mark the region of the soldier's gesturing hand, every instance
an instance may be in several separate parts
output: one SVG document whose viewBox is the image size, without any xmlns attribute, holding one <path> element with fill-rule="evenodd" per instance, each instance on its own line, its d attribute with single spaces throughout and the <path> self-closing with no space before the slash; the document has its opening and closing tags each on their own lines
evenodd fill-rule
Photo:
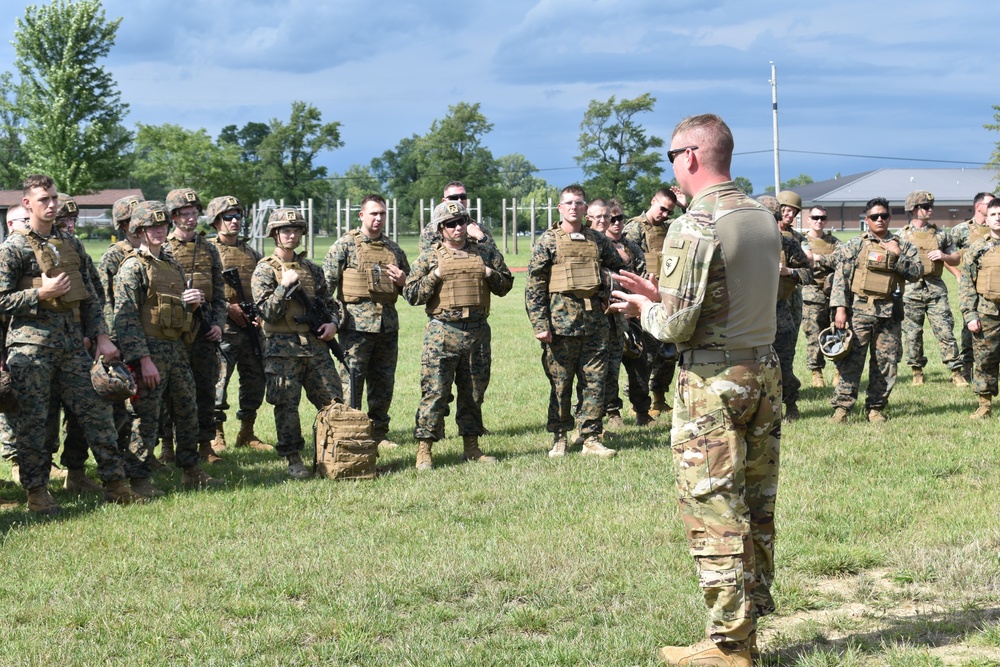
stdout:
<svg viewBox="0 0 1000 667">
<path fill-rule="evenodd" d="M 406 273 L 400 269 L 396 264 L 388 264 L 385 268 L 396 286 L 401 287 L 405 284 L 406 277 Z"/>
<path fill-rule="evenodd" d="M 44 273 L 41 275 L 42 285 L 38 290 L 38 298 L 41 300 L 55 298 L 68 293 L 71 288 L 71 282 L 68 275 L 64 273 L 54 277 L 50 277 Z"/>
<path fill-rule="evenodd" d="M 290 287 L 296 283 L 299 279 L 299 273 L 294 270 L 290 269 L 283 271 L 281 280 L 280 284 L 285 287 Z"/>
<path fill-rule="evenodd" d="M 147 355 L 140 358 L 140 365 L 141 379 L 144 386 L 150 390 L 155 389 L 159 384 L 161 380 L 159 372 L 151 358 Z"/>
</svg>

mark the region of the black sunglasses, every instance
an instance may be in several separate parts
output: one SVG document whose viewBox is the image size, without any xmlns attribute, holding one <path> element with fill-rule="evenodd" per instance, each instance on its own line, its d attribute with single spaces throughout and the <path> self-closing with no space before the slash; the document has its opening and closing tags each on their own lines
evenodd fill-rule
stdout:
<svg viewBox="0 0 1000 667">
<path fill-rule="evenodd" d="M 867 216 L 874 221 L 889 220 L 890 218 L 890 213 L 871 213 Z"/>
<path fill-rule="evenodd" d="M 922 210 L 932 210 L 933 208 L 933 204 L 920 204 L 919 203 L 918 208 Z"/>
<path fill-rule="evenodd" d="M 466 225 L 470 222 L 466 219 L 462 218 L 460 219 L 454 219 L 443 223 L 444 227 L 451 229 L 455 228 L 460 225 Z"/>
<path fill-rule="evenodd" d="M 458 194 L 454 194 L 446 196 L 445 199 L 452 201 L 467 201 L 468 199 L 467 193 L 462 193 Z"/>
<path fill-rule="evenodd" d="M 688 146 L 676 149 L 668 150 L 667 155 L 668 160 L 672 165 L 674 162 L 676 157 L 690 149 L 693 151 L 698 149 L 698 146 Z"/>
<path fill-rule="evenodd" d="M 236 221 L 243 221 L 243 215 L 237 213 L 235 214 L 222 214 L 222 220 L 229 222 Z"/>
<path fill-rule="evenodd" d="M 612 224 L 617 223 L 624 221 L 624 215 L 613 215 L 615 216 L 611 216 L 610 220 Z"/>
<path fill-rule="evenodd" d="M 828 216 L 824 215 L 812 215 L 814 216 L 810 216 L 812 220 L 820 221 L 824 221 L 828 219 Z"/>
</svg>

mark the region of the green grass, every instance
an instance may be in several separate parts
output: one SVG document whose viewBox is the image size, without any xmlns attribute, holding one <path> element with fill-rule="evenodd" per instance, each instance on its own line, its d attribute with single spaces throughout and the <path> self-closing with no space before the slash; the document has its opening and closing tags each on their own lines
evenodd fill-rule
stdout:
<svg viewBox="0 0 1000 667">
<path fill-rule="evenodd" d="M 435 446 L 435 471 L 417 476 L 412 429 L 417 400 L 423 310 L 404 306 L 391 436 L 403 445 L 379 458 L 386 474 L 371 482 L 290 481 L 275 454 L 234 451 L 210 471 L 228 481 L 224 490 L 183 493 L 176 472 L 156 476 L 167 497 L 143 506 L 111 507 L 52 488 L 66 512 L 56 519 L 35 519 L 21 507 L 0 513 L 0 532 L 6 575 L 0 583 L 0 665 L 654 665 L 657 646 L 701 640 L 706 616 L 676 510 L 668 427 L 626 428 L 613 460 L 547 459 L 550 437 L 544 430 L 548 386 L 524 310 L 522 273 L 511 296 L 493 301 L 494 370 L 484 414 L 494 435 L 484 439 L 484 449 L 502 459 L 496 467 L 461 464 L 461 443 L 450 420 L 447 439 Z M 877 427 L 854 418 L 847 427 L 828 424 L 830 389 L 803 388 L 802 421 L 785 425 L 778 511 L 776 614 L 762 624 L 765 665 L 1000 665 L 1000 522 L 996 481 L 1000 475 L 997 422 L 971 423 L 975 397 L 950 385 L 928 329 L 928 384 L 913 388 L 904 364 L 889 408 L 891 422 Z M 273 443 L 274 422 L 265 406 L 257 433 Z M 22 490 L 3 489 L 0 500 L 23 500 Z M 304 404 L 301 417 L 309 430 L 316 411 Z M 809 384 L 800 349 L 797 372 Z M 231 417 L 227 436 L 234 441 L 238 424 Z"/>
</svg>

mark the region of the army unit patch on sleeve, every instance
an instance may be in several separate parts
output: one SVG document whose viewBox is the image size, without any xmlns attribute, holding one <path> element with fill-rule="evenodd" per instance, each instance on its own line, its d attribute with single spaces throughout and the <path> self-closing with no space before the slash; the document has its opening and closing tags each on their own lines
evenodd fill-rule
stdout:
<svg viewBox="0 0 1000 667">
<path fill-rule="evenodd" d="M 664 256 L 661 271 L 661 275 L 664 277 L 670 276 L 679 264 L 679 257 L 675 256 Z"/>
</svg>

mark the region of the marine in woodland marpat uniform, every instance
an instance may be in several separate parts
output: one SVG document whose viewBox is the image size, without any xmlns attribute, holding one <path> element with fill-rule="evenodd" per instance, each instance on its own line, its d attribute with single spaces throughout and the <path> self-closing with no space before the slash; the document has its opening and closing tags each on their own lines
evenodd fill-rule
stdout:
<svg viewBox="0 0 1000 667">
<path fill-rule="evenodd" d="M 463 183 L 459 181 L 451 181 L 444 188 L 441 202 L 454 201 L 462 204 L 469 210 L 469 196 Z M 418 247 L 419 251 L 423 252 L 443 240 L 442 234 L 435 223 L 433 219 L 421 230 Z M 480 243 L 493 243 L 493 240 L 483 227 L 472 220 L 469 225 L 467 237 Z"/>
<path fill-rule="evenodd" d="M 790 233 L 798 241 L 809 260 L 812 261 L 812 253 L 806 237 L 795 226 L 795 221 L 801 212 L 802 204 L 801 197 L 793 191 L 787 190 L 778 193 L 776 199 L 779 207 L 778 216 L 779 230 L 784 234 Z M 789 299 L 795 330 L 796 339 L 800 328 L 803 316 L 803 305 L 801 288 L 797 287 Z"/>
<path fill-rule="evenodd" d="M 995 198 L 993 194 L 988 192 L 980 192 L 975 195 L 973 202 L 973 217 L 957 225 L 951 229 L 952 240 L 961 255 L 975 241 L 986 237 L 989 232 L 986 222 L 986 209 L 989 203 Z M 971 380 L 974 357 L 972 333 L 964 326 L 961 330 L 961 352 L 963 363 L 963 371 L 967 380 Z"/>
<path fill-rule="evenodd" d="M 799 325 L 801 321 L 801 287 L 809 284 L 812 280 L 810 261 L 802 247 L 798 237 L 789 226 L 788 205 L 782 205 L 781 210 L 785 213 L 782 219 L 778 220 L 782 246 L 778 268 L 779 278 L 775 313 L 776 321 L 776 333 L 774 343 L 774 348 L 779 360 L 782 379 L 782 400 L 784 404 L 784 420 L 789 421 L 797 420 L 800 416 L 797 404 L 801 382 L 794 373 L 794 361 Z M 799 299 L 797 315 L 794 298 L 797 294 Z"/>
<path fill-rule="evenodd" d="M 335 296 L 343 304 L 344 319 L 341 325 L 339 339 L 347 358 L 347 366 L 343 372 L 343 390 L 351 407 L 360 408 L 362 393 L 367 395 L 369 417 L 372 421 L 374 440 L 382 447 L 392 447 L 396 444 L 388 439 L 389 409 L 393 398 L 398 351 L 399 318 L 396 308 L 396 302 L 410 268 L 405 252 L 385 234 L 386 202 L 380 195 L 370 194 L 363 197 L 359 213 L 360 227 L 345 233 L 330 249 L 324 260 L 323 269 L 326 280 Z M 353 385 L 355 396 L 348 395 Z"/>
<path fill-rule="evenodd" d="M 28 491 L 28 510 L 44 514 L 57 513 L 60 508 L 47 489 L 53 456 L 47 437 L 51 403 L 61 401 L 76 415 L 85 415 L 81 425 L 97 464 L 107 500 L 126 504 L 138 499 L 127 482 L 122 457 L 118 450 L 110 405 L 94 391 L 89 374 L 92 359 L 84 347 L 85 337 L 93 341 L 93 353 L 114 361 L 120 354 L 108 336 L 96 290 L 85 268 L 85 251 L 77 238 L 63 233 L 54 226 L 58 202 L 56 190 L 51 177 L 32 174 L 24 183 L 22 204 L 30 215 L 29 228 L 15 231 L 0 247 L 0 313 L 9 317 L 7 338 L 7 362 L 20 403 L 19 413 L 7 416 L 11 423 L 21 485 Z"/>
<path fill-rule="evenodd" d="M 257 413 L 263 402 L 265 387 L 263 360 L 257 358 L 251 337 L 255 337 L 262 350 L 260 323 L 249 318 L 242 308 L 236 290 L 226 282 L 224 289 L 228 310 L 219 347 L 220 367 L 216 386 L 214 451 L 218 453 L 225 450 L 225 420 L 229 406 L 227 398 L 228 386 L 234 370 L 238 370 L 239 381 L 237 418 L 241 423 L 235 446 L 267 451 L 274 449 L 260 440 L 254 432 Z M 234 196 L 223 196 L 210 200 L 207 210 L 207 218 L 219 233 L 213 241 L 219 255 L 223 271 L 235 269 L 246 300 L 252 302 L 251 278 L 261 255 L 240 237 L 244 216 L 244 208 Z"/>
<path fill-rule="evenodd" d="M 422 252 L 412 267 L 403 289 L 404 296 L 410 305 L 423 305 L 430 319 L 425 327 L 421 360 L 421 399 L 417 409 L 414 436 L 418 441 L 416 464 L 418 470 L 432 469 L 432 445 L 443 437 L 445 420 L 453 382 L 457 390 L 456 424 L 463 441 L 463 460 L 495 464 L 495 457 L 484 454 L 478 440 L 484 433 L 482 407 L 491 377 L 491 329 L 488 322 L 491 294 L 501 297 L 509 292 L 513 284 L 513 277 L 494 243 L 481 243 L 468 237 L 466 231 L 471 222 L 468 212 L 460 202 L 447 201 L 435 207 L 431 219 L 437 223 L 442 240 Z"/>
<path fill-rule="evenodd" d="M 222 481 L 211 478 L 199 467 L 196 389 L 188 352 L 182 336 L 189 334 L 194 324 L 193 309 L 204 304 L 204 294 L 199 288 L 187 288 L 182 267 L 164 249 L 170 224 L 170 217 L 163 203 L 155 200 L 140 202 L 132 211 L 129 231 L 139 239 L 140 246 L 126 256 L 114 278 L 114 329 L 124 360 L 133 371 L 138 390 L 132 406 L 135 416 L 130 444 L 132 487 L 147 498 L 164 494 L 150 482 L 152 471 L 151 462 L 158 435 L 161 411 L 169 413 L 174 425 L 176 450 L 173 462 L 183 470 L 182 482 L 185 487 L 194 489 L 220 485 Z"/>
<path fill-rule="evenodd" d="M 567 432 L 574 427 L 573 380 L 577 380 L 582 389 L 576 418 L 580 423 L 580 435 L 584 438 L 582 454 L 603 457 L 614 456 L 617 452 L 602 445 L 605 376 L 607 369 L 608 324 L 603 305 L 608 296 L 603 293 L 601 268 L 616 272 L 625 265 L 608 239 L 583 225 L 587 205 L 583 188 L 572 184 L 561 191 L 559 207 L 560 221 L 542 234 L 535 243 L 529 263 L 525 296 L 527 314 L 536 338 L 542 345 L 542 366 L 551 386 L 546 429 L 554 435 L 549 457 L 564 457 L 567 447 Z"/>
<path fill-rule="evenodd" d="M 297 209 L 280 208 L 273 211 L 269 217 L 267 232 L 275 241 L 275 252 L 259 262 L 252 276 L 253 299 L 260 309 L 265 337 L 265 373 L 267 380 L 266 400 L 273 405 L 277 437 L 276 452 L 288 461 L 288 475 L 296 479 L 305 479 L 312 476 L 300 456 L 304 446 L 298 406 L 304 388 L 308 400 L 320 411 L 334 402 L 343 402 L 340 380 L 332 360 L 327 342 L 333 340 L 339 324 L 339 308 L 333 299 L 320 267 L 302 255 L 295 252 L 306 229 L 306 220 Z M 305 305 L 293 297 L 293 291 L 302 291 L 308 304 L 318 300 L 328 308 L 333 318 L 314 331 L 303 319 L 308 314 Z"/>
<path fill-rule="evenodd" d="M 941 276 L 945 267 L 957 277 L 959 272 L 955 267 L 961 258 L 947 229 L 939 229 L 931 220 L 934 202 L 934 196 L 928 191 L 913 191 L 908 196 L 903 207 L 912 220 L 897 234 L 917 247 L 923 267 L 923 277 L 906 287 L 903 295 L 904 313 L 902 332 L 907 365 L 911 368 L 914 385 L 924 384 L 924 367 L 929 362 L 924 353 L 924 321 L 928 319 L 934 336 L 938 341 L 942 362 L 951 372 L 951 380 L 956 386 L 965 387 L 969 385 L 963 374 L 963 365 L 954 333 L 954 319 L 948 297 L 948 290 Z"/>
<path fill-rule="evenodd" d="M 984 419 L 992 416 L 992 398 L 998 394 L 998 371 L 1000 367 L 1000 199 L 993 198 L 987 205 L 986 225 L 989 230 L 988 235 L 973 242 L 967 249 L 962 261 L 959 288 L 959 304 L 966 329 L 972 336 L 975 355 L 972 387 L 979 400 L 978 408 L 970 417 L 974 419 Z"/>
<path fill-rule="evenodd" d="M 802 327 L 806 340 L 806 366 L 811 372 L 812 386 L 820 388 L 827 386 L 823 373 L 826 364 L 826 358 L 822 353 L 819 343 L 819 333 L 831 325 L 830 316 L 829 295 L 832 282 L 831 277 L 836 265 L 834 253 L 841 240 L 824 229 L 828 219 L 827 210 L 821 206 L 814 205 L 809 211 L 808 218 L 809 231 L 805 235 L 812 257 L 812 281 L 802 286 L 803 314 Z"/>
<path fill-rule="evenodd" d="M 844 424 L 857 399 L 866 358 L 870 350 L 868 385 L 866 391 L 865 414 L 870 422 L 886 422 L 885 409 L 896 380 L 897 366 L 902 356 L 900 323 L 902 319 L 900 292 L 904 282 L 912 282 L 921 278 L 923 270 L 917 249 L 910 243 L 897 237 L 889 231 L 889 203 L 883 198 L 874 198 L 865 206 L 867 231 L 839 246 L 836 255 L 838 266 L 833 275 L 830 304 L 835 311 L 834 326 L 839 329 L 850 327 L 854 336 L 854 342 L 848 354 L 836 362 L 841 381 L 836 385 L 831 403 L 835 409 L 831 421 Z"/>
<path fill-rule="evenodd" d="M 658 285 L 633 274 L 622 273 L 622 284 L 635 293 L 615 292 L 613 308 L 641 318 L 643 328 L 663 341 L 675 341 L 680 351 L 671 434 L 674 464 L 675 481 L 690 554 L 694 557 L 700 585 L 709 611 L 708 641 L 690 646 L 664 646 L 658 655 L 667 665 L 719 665 L 750 667 L 758 620 L 775 609 L 770 590 L 774 575 L 774 516 L 779 466 L 781 394 L 779 361 L 771 345 L 776 331 L 774 312 L 777 290 L 781 237 L 772 212 L 739 191 L 729 176 L 734 138 L 719 116 L 703 115 L 684 119 L 674 131 L 668 156 L 681 189 L 691 197 L 687 212 L 672 223 L 666 238 Z"/>
</svg>

